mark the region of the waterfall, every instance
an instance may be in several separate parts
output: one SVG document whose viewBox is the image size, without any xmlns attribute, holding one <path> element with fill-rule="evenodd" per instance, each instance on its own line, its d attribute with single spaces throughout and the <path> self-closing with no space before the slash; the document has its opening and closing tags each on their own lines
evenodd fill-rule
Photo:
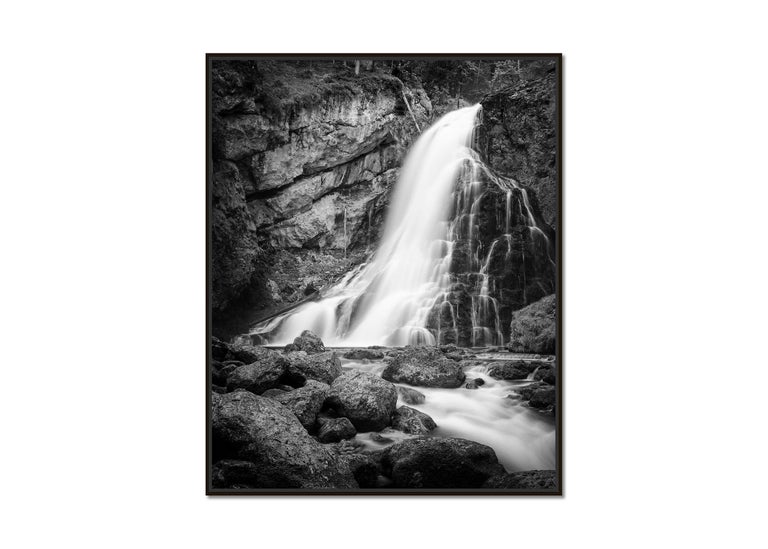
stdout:
<svg viewBox="0 0 768 549">
<path fill-rule="evenodd" d="M 260 335 L 272 344 L 285 345 L 305 329 L 312 330 L 331 346 L 405 345 L 410 344 L 432 345 L 459 341 L 458 318 L 463 315 L 453 293 L 451 270 L 457 246 L 465 246 L 466 270 L 477 281 L 471 292 L 471 308 L 466 313 L 472 322 L 471 345 L 504 345 L 498 300 L 492 295 L 496 288 L 488 272 L 500 239 L 494 240 L 485 252 L 477 225 L 487 192 L 492 188 L 507 198 L 499 232 L 506 243 L 505 262 L 511 255 L 512 201 L 516 200 L 521 211 L 520 223 L 529 227 L 531 238 L 548 238 L 537 225 L 524 188 L 512 180 L 498 177 L 487 168 L 473 149 L 474 133 L 481 108 L 480 104 L 449 112 L 423 133 L 414 144 L 405 161 L 386 215 L 381 243 L 369 261 L 350 272 L 338 283 L 323 291 L 320 301 L 306 303 L 287 313 L 256 325 L 250 333 Z M 346 255 L 346 210 L 344 233 Z"/>
</svg>

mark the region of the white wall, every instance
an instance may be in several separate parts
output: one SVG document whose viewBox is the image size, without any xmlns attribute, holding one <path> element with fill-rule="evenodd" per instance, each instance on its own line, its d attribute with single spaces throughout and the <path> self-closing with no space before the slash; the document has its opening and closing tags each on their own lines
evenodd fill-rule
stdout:
<svg viewBox="0 0 768 549">
<path fill-rule="evenodd" d="M 2 191 L 0 218 L 2 246 L 3 421 L 2 486 L 4 546 L 155 547 L 303 546 L 466 547 L 493 543 L 511 547 L 765 547 L 765 341 L 766 96 L 764 16 L 756 3 L 673 3 L 559 2 L 380 3 L 369 9 L 359 2 L 268 3 L 222 1 L 205 5 L 135 2 L 121 6 L 73 1 L 5 4 L 0 10 Z M 565 52 L 566 314 L 565 497 L 561 499 L 493 498 L 207 499 L 204 491 L 204 52 L 398 51 L 403 52 Z"/>
</svg>

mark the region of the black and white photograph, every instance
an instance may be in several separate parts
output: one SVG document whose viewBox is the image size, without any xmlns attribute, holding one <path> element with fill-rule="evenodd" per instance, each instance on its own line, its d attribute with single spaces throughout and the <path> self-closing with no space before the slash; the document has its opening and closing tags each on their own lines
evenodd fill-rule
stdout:
<svg viewBox="0 0 768 549">
<path fill-rule="evenodd" d="M 207 55 L 208 102 L 208 289 L 210 345 L 205 378 L 209 386 L 207 493 L 430 493 L 561 494 L 562 417 L 561 292 L 561 54 L 433 55 Z"/>
</svg>

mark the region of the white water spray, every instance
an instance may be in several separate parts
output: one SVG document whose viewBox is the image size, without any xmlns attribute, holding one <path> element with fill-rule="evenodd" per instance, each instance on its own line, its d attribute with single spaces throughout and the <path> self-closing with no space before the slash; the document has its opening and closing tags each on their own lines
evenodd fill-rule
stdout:
<svg viewBox="0 0 768 549">
<path fill-rule="evenodd" d="M 472 158 L 471 147 L 478 114 L 481 108 L 479 104 L 448 113 L 420 136 L 407 157 L 393 195 L 380 246 L 370 262 L 352 276 L 348 276 L 325 293 L 320 301 L 303 305 L 286 316 L 258 325 L 253 332 L 265 334 L 277 330 L 269 335 L 270 343 L 285 344 L 307 328 L 316 333 L 328 344 L 353 346 L 378 345 L 435 344 L 435 338 L 425 326 L 428 314 L 437 301 L 441 300 L 449 280 L 451 249 L 447 219 L 452 203 L 452 192 L 465 161 Z"/>
</svg>

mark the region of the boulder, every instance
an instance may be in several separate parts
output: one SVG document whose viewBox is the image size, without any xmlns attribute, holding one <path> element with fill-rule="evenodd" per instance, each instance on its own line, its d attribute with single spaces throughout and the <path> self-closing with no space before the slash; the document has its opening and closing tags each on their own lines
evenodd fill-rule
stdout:
<svg viewBox="0 0 768 549">
<path fill-rule="evenodd" d="M 290 392 L 286 392 L 270 397 L 285 406 L 294 413 L 306 430 L 311 430 L 327 396 L 330 388 L 327 384 L 313 380 L 308 380 L 304 386 Z"/>
<path fill-rule="evenodd" d="M 321 443 L 334 443 L 353 438 L 358 433 L 348 418 L 342 417 L 343 418 L 328 419 L 323 421 L 318 434 L 318 438 Z"/>
<path fill-rule="evenodd" d="M 465 375 L 460 365 L 444 356 L 439 350 L 433 347 L 413 347 L 409 346 L 393 357 L 382 374 L 383 378 L 389 381 L 419 386 L 453 388 L 461 386 L 465 379 Z"/>
<path fill-rule="evenodd" d="M 490 478 L 483 484 L 483 488 L 494 489 L 511 489 L 538 490 L 557 490 L 557 480 L 556 471 L 552 470 L 532 470 L 513 473 L 507 473 Z"/>
<path fill-rule="evenodd" d="M 496 362 L 489 366 L 488 375 L 496 379 L 507 380 L 525 380 L 535 369 L 540 363 L 523 361 L 508 361 L 504 362 Z"/>
<path fill-rule="evenodd" d="M 259 361 L 268 361 L 280 356 L 280 353 L 274 350 L 262 347 L 239 343 L 229 345 L 229 355 L 232 360 L 241 362 L 247 364 Z"/>
<path fill-rule="evenodd" d="M 384 450 L 382 457 L 382 466 L 383 474 L 391 478 L 395 488 L 476 488 L 482 486 L 487 479 L 505 472 L 492 448 L 476 442 L 455 438 L 418 437 L 397 443 Z"/>
<path fill-rule="evenodd" d="M 391 427 L 406 433 L 420 435 L 426 434 L 435 429 L 437 426 L 433 419 L 428 415 L 416 409 L 406 406 L 400 406 L 393 414 L 391 420 Z"/>
<path fill-rule="evenodd" d="M 259 468 L 253 463 L 248 461 L 227 459 L 218 461 L 213 465 L 211 473 L 211 483 L 214 488 L 235 489 L 248 489 L 257 488 L 259 483 Z"/>
<path fill-rule="evenodd" d="M 424 403 L 427 397 L 422 393 L 414 389 L 408 387 L 402 386 L 396 386 L 397 391 L 403 401 L 407 404 L 416 405 Z"/>
<path fill-rule="evenodd" d="M 510 342 L 507 347 L 509 351 L 521 353 L 556 354 L 556 294 L 551 294 L 513 313 L 510 325 Z"/>
<path fill-rule="evenodd" d="M 331 385 L 329 395 L 326 402 L 331 407 L 341 416 L 347 417 L 358 431 L 378 431 L 389 425 L 390 417 L 395 409 L 397 398 L 397 393 L 394 385 L 372 374 L 358 371 L 349 371 L 336 378 Z"/>
<path fill-rule="evenodd" d="M 262 396 L 270 398 L 273 398 L 277 396 L 282 395 L 287 393 L 288 392 L 284 390 L 276 387 L 277 388 L 270 389 L 261 393 L 261 397 Z"/>
<path fill-rule="evenodd" d="M 378 487 L 378 481 L 380 473 L 380 465 L 377 460 L 369 454 L 359 453 L 354 453 L 350 454 L 339 454 L 340 459 L 345 462 L 352 472 L 360 488 L 374 488 Z"/>
<path fill-rule="evenodd" d="M 534 375 L 534 380 L 538 381 L 542 381 L 548 384 L 552 385 L 556 385 L 556 368 L 552 365 L 543 365 L 537 370 Z"/>
<path fill-rule="evenodd" d="M 244 390 L 224 395 L 212 394 L 212 448 L 214 460 L 231 459 L 251 462 L 256 466 L 249 484 L 256 488 L 298 488 L 313 489 L 328 488 L 347 489 L 358 488 L 348 465 L 310 436 L 293 413 L 274 400 L 258 396 Z"/>
<path fill-rule="evenodd" d="M 341 363 L 336 354 L 331 351 L 313 354 L 308 354 L 302 350 L 298 352 L 292 352 L 282 356 L 288 360 L 287 374 L 286 379 L 289 384 L 296 386 L 302 386 L 308 380 L 316 380 L 330 385 L 342 372 Z"/>
<path fill-rule="evenodd" d="M 529 401 L 529 405 L 534 408 L 541 409 L 548 409 L 555 405 L 556 401 L 556 387 L 549 385 L 545 385 L 534 390 Z"/>
<path fill-rule="evenodd" d="M 325 346 L 320 338 L 309 330 L 304 330 L 301 335 L 295 338 L 293 343 L 286 346 L 284 350 L 286 353 L 290 352 L 303 351 L 309 354 L 320 353 L 326 351 Z"/>
<path fill-rule="evenodd" d="M 380 360 L 384 358 L 384 354 L 382 351 L 374 349 L 354 349 L 347 352 L 343 355 L 345 359 L 360 360 Z"/>
<path fill-rule="evenodd" d="M 465 388 L 470 389 L 477 389 L 481 386 L 485 384 L 485 381 L 481 378 L 477 378 L 470 380 L 465 384 Z"/>
<path fill-rule="evenodd" d="M 256 394 L 260 394 L 269 389 L 273 388 L 279 383 L 286 372 L 288 362 L 285 358 L 278 354 L 274 354 L 260 361 L 238 367 L 232 371 L 227 378 L 227 390 L 231 391 L 242 388 Z"/>
</svg>

